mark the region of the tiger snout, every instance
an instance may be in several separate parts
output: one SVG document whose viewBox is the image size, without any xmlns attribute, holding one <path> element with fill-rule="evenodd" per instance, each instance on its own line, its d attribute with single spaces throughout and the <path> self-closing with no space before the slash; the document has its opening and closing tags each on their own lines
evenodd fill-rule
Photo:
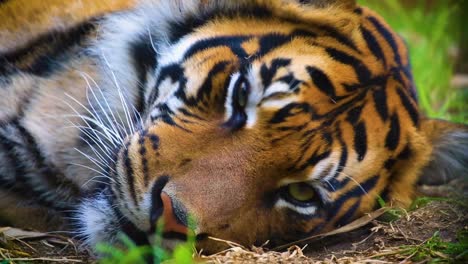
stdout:
<svg viewBox="0 0 468 264">
<path fill-rule="evenodd" d="M 254 242 L 255 236 L 246 236 L 242 234 L 248 219 L 256 219 L 255 201 L 260 200 L 255 191 L 262 182 L 254 182 L 255 173 L 246 166 L 248 160 L 254 158 L 246 145 L 240 142 L 233 142 L 231 146 L 224 144 L 225 154 L 221 158 L 212 145 L 220 146 L 216 141 L 225 141 L 227 136 L 222 130 L 210 131 L 201 131 L 196 134 L 182 137 L 178 132 L 165 127 L 154 126 L 147 130 L 135 133 L 118 152 L 114 180 L 110 183 L 113 200 L 108 202 L 118 210 L 116 216 L 120 215 L 131 223 L 130 227 L 120 229 L 135 241 L 140 240 L 140 244 L 150 243 L 154 234 L 163 234 L 163 246 L 168 247 L 187 239 L 187 235 L 194 235 L 197 241 L 206 250 L 221 247 L 214 241 L 210 241 L 209 236 L 235 240 L 241 239 L 246 244 Z M 135 231 L 145 233 L 144 237 L 135 235 Z M 197 149 L 197 155 L 191 154 L 190 149 Z M 219 135 L 208 138 L 204 135 Z M 208 140 L 212 140 L 212 144 L 208 144 Z"/>
</svg>

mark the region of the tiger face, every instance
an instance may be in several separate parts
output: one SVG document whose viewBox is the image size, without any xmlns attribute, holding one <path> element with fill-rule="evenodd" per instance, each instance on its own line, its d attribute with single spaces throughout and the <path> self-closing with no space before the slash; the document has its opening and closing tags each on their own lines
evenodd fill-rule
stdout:
<svg viewBox="0 0 468 264">
<path fill-rule="evenodd" d="M 245 245 L 262 244 L 268 240 L 275 245 L 331 230 L 343 225 L 375 208 L 377 197 L 406 206 L 414 196 L 414 187 L 436 148 L 429 137 L 431 121 L 420 118 L 405 45 L 373 11 L 357 7 L 350 1 L 319 5 L 305 1 L 185 1 L 181 3 L 159 1 L 132 13 L 119 15 L 103 24 L 104 30 L 121 25 L 129 28 L 115 29 L 100 42 L 111 65 L 119 80 L 130 80 L 139 75 L 140 102 L 134 94 L 128 100 L 139 110 L 137 116 L 130 107 L 125 108 L 120 123 L 130 128 L 109 159 L 106 181 L 81 203 L 79 211 L 81 230 L 91 244 L 106 241 L 114 241 L 117 233 L 124 232 L 139 243 L 150 243 L 160 219 L 164 222 L 163 234 L 165 246 L 181 240 L 191 231 L 195 234 L 198 248 L 210 253 L 222 249 L 225 245 L 209 238 L 215 237 L 234 241 Z M 134 50 L 129 65 L 112 64 L 116 46 Z M 132 23 L 143 28 L 142 32 L 126 39 L 126 29 L 133 28 Z M 109 129 L 118 124 L 104 121 Z M 467 133 L 457 139 L 467 142 Z M 163 18 L 148 18 L 159 13 Z"/>
</svg>

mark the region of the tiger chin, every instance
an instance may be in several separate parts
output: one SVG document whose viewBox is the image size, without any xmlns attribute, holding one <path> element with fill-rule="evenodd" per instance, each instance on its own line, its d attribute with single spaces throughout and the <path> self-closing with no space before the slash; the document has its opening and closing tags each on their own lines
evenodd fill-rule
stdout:
<svg viewBox="0 0 468 264">
<path fill-rule="evenodd" d="M 239 1 L 191 1 L 145 0 L 130 8 L 79 21 L 66 27 L 58 27 L 18 40 L 15 45 L 0 41 L 0 195 L 11 198 L 0 203 L 1 216 L 18 207 L 16 202 L 55 211 L 91 246 L 101 242 L 118 243 L 117 234 L 124 233 L 139 244 L 149 244 L 156 233 L 162 233 L 164 246 L 169 246 L 184 240 L 188 234 L 193 234 L 202 252 L 217 252 L 226 246 L 209 238 L 214 237 L 247 245 L 278 245 L 337 228 L 375 209 L 379 196 L 392 205 L 409 206 L 420 184 L 441 184 L 466 177 L 468 164 L 468 128 L 464 125 L 425 118 L 419 109 L 406 48 L 402 39 L 373 11 L 346 0 L 324 1 L 265 0 Z M 158 229 L 157 221 L 163 221 L 163 231 Z M 0 4 L 0 11 L 11 1 Z"/>
</svg>

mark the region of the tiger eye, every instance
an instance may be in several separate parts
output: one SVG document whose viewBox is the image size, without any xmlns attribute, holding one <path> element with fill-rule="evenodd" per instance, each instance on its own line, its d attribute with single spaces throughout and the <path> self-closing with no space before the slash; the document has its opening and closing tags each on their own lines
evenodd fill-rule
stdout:
<svg viewBox="0 0 468 264">
<path fill-rule="evenodd" d="M 288 186 L 288 190 L 287 188 L 288 193 L 291 197 L 292 198 L 300 202 L 307 202 L 315 198 L 315 190 L 309 185 L 305 183 L 294 183 L 289 185 Z"/>
<path fill-rule="evenodd" d="M 246 83 L 244 81 L 237 90 L 237 103 L 239 107 L 244 108 L 246 107 L 248 98 L 248 87 Z"/>
</svg>

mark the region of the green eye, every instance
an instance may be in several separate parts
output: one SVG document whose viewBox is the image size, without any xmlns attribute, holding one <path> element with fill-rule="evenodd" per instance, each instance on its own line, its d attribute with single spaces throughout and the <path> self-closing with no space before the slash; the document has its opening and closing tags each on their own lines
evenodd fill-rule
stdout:
<svg viewBox="0 0 468 264">
<path fill-rule="evenodd" d="M 242 82 L 238 88 L 237 89 L 237 93 L 236 97 L 238 106 L 241 108 L 245 108 L 247 104 L 249 89 L 249 88 L 246 82 Z"/>
<path fill-rule="evenodd" d="M 299 202 L 308 202 L 315 199 L 316 195 L 316 193 L 314 189 L 309 185 L 305 183 L 294 183 L 287 186 L 287 191 L 289 196 L 293 199 Z"/>
</svg>

